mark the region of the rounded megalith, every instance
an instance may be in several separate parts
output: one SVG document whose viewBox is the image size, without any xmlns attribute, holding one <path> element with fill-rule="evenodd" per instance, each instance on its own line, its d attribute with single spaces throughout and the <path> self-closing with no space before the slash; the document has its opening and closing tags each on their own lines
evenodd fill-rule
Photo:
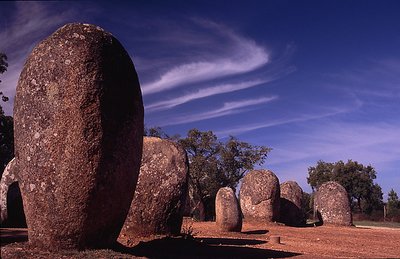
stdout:
<svg viewBox="0 0 400 259">
<path fill-rule="evenodd" d="M 20 227 L 18 228 L 26 227 L 26 221 L 24 212 L 23 207 L 23 203 L 19 186 L 18 179 L 18 171 L 16 165 L 16 161 L 14 157 L 7 165 L 3 172 L 0 182 L 0 210 L 1 218 L 0 223 L 1 227 Z"/>
<path fill-rule="evenodd" d="M 346 190 L 343 186 L 338 183 L 333 181 L 330 181 L 325 183 L 318 187 L 314 197 L 314 209 L 317 213 L 319 219 L 321 223 L 326 224 L 348 226 L 352 226 L 352 217 L 350 205 L 348 195 Z"/>
<path fill-rule="evenodd" d="M 242 228 L 242 220 L 240 208 L 238 201 L 234 192 L 230 187 L 225 187 L 219 189 L 216 196 L 215 206 L 216 216 L 216 224 L 218 228 L 222 231 L 231 232 L 240 232 Z"/>
<path fill-rule="evenodd" d="M 300 226 L 306 224 L 306 219 L 305 214 L 302 208 L 303 202 L 303 192 L 301 187 L 294 181 L 288 181 L 281 184 L 280 187 L 280 222 L 284 223 L 291 226 Z"/>
<path fill-rule="evenodd" d="M 0 216 L 1 214 L 0 220 L 0 224 L 4 225 L 4 223 L 8 218 L 8 212 L 7 207 L 8 209 L 7 198 L 8 194 L 11 185 L 18 182 L 16 169 L 16 165 L 15 158 L 13 158 L 7 165 L 4 170 L 1 177 L 0 184 Z"/>
<path fill-rule="evenodd" d="M 240 191 L 240 205 L 245 221 L 272 222 L 279 220 L 280 198 L 280 191 L 279 180 L 273 172 L 268 170 L 253 170 L 247 174 L 243 179 Z"/>
<path fill-rule="evenodd" d="M 175 143 L 171 141 L 154 137 L 144 137 L 143 146 L 143 154 L 138 183 L 130 209 L 121 232 L 120 237 L 141 236 L 146 236 L 155 234 L 176 235 L 180 233 L 183 217 L 184 207 L 187 194 L 188 168 L 188 162 L 185 150 Z"/>
<path fill-rule="evenodd" d="M 19 171 L 20 185 L 28 227 L 29 242 L 31 246 L 48 249 L 77 249 L 106 247 L 115 242 L 128 212 L 135 188 L 140 166 L 143 136 L 143 105 L 139 81 L 133 64 L 128 54 L 118 40 L 109 33 L 94 25 L 74 23 L 65 25 L 37 45 L 29 56 L 20 75 L 15 100 L 14 111 L 15 155 Z"/>
</svg>

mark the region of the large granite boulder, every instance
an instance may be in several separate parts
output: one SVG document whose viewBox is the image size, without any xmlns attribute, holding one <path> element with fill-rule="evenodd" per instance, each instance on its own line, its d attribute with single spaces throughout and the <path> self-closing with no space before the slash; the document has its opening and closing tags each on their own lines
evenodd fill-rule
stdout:
<svg viewBox="0 0 400 259">
<path fill-rule="evenodd" d="M 130 209 L 121 232 L 120 237 L 146 236 L 155 234 L 176 235 L 180 233 L 183 217 L 185 201 L 187 194 L 188 168 L 188 162 L 185 150 L 175 143 L 171 141 L 153 137 L 145 137 L 143 144 L 143 154 L 138 183 Z"/>
<path fill-rule="evenodd" d="M 216 196 L 215 208 L 216 212 L 216 224 L 218 228 L 222 231 L 231 232 L 240 232 L 242 228 L 242 217 L 240 209 L 239 203 L 233 190 L 229 187 L 225 187 L 219 189 Z"/>
<path fill-rule="evenodd" d="M 106 247 L 115 242 L 128 212 L 135 188 L 140 166 L 144 126 L 143 121 L 143 105 L 139 81 L 133 64 L 129 55 L 116 38 L 99 27 L 93 25 L 73 23 L 65 25 L 37 45 L 27 59 L 18 82 L 14 110 L 15 142 L 15 155 L 19 171 L 20 185 L 28 227 L 29 243 L 35 247 L 49 249 L 76 249 Z"/>
<path fill-rule="evenodd" d="M 317 213 L 319 219 L 322 224 L 326 224 L 346 226 L 352 226 L 352 215 L 348 195 L 346 189 L 338 183 L 333 181 L 329 181 L 319 186 L 315 194 L 314 199 L 314 209 Z"/>
<path fill-rule="evenodd" d="M 270 222 L 274 222 L 279 220 L 280 200 L 280 191 L 279 180 L 273 172 L 268 170 L 253 170 L 247 174 L 243 179 L 240 191 L 240 205 L 245 221 Z"/>
<path fill-rule="evenodd" d="M 300 226 L 305 225 L 306 221 L 305 213 L 302 208 L 303 202 L 303 191 L 296 181 L 288 181 L 280 184 L 280 221 L 285 224 L 291 226 Z"/>
</svg>

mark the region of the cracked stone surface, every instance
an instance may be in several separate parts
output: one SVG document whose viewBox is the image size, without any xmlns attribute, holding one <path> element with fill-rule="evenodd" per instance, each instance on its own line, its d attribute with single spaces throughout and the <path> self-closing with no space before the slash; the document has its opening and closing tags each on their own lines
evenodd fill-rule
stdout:
<svg viewBox="0 0 400 259">
<path fill-rule="evenodd" d="M 116 240 L 130 206 L 139 171 L 142 150 L 143 122 L 143 105 L 139 81 L 133 64 L 130 57 L 118 40 L 109 33 L 94 25 L 74 23 L 65 25 L 37 45 L 27 59 L 18 82 L 14 111 L 15 143 L 15 156 L 20 175 L 20 185 L 28 227 L 29 241 L 31 246 L 46 249 L 76 249 L 107 247 Z"/>
<path fill-rule="evenodd" d="M 144 137 L 143 146 L 143 154 L 138 183 L 131 206 L 120 236 L 146 236 L 155 234 L 176 235 L 180 233 L 183 216 L 183 211 L 187 194 L 188 168 L 188 162 L 185 150 L 175 143 L 168 140 L 152 137 Z"/>
<path fill-rule="evenodd" d="M 280 200 L 280 191 L 279 180 L 273 172 L 268 170 L 253 170 L 244 176 L 240 192 L 240 205 L 245 221 L 272 222 L 279 220 Z"/>
</svg>

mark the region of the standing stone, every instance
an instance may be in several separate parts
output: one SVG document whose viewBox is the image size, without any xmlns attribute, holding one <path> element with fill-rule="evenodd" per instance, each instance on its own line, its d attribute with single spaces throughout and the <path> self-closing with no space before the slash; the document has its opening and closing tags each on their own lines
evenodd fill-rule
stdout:
<svg viewBox="0 0 400 259">
<path fill-rule="evenodd" d="M 16 161 L 14 157 L 7 165 L 3 172 L 0 182 L 0 212 L 1 218 L 0 223 L 1 227 L 24 228 L 26 227 L 26 220 L 23 208 L 23 203 L 18 181 L 18 171 L 16 165 Z"/>
<path fill-rule="evenodd" d="M 143 144 L 143 154 L 138 183 L 130 209 L 122 230 L 120 236 L 146 236 L 155 234 L 176 235 L 180 233 L 183 217 L 184 208 L 187 192 L 188 162 L 185 150 L 175 143 L 171 141 L 153 137 L 145 137 Z"/>
<path fill-rule="evenodd" d="M 7 202 L 7 198 L 10 186 L 15 183 L 18 182 L 16 170 L 16 165 L 15 158 L 13 158 L 7 165 L 3 172 L 0 182 L 0 211 L 1 219 L 0 223 L 3 224 L 8 218 Z"/>
<path fill-rule="evenodd" d="M 291 226 L 300 226 L 305 225 L 306 221 L 305 213 L 302 208 L 303 202 L 303 192 L 300 186 L 294 181 L 288 181 L 281 184 L 280 187 L 280 220 L 281 222 Z"/>
<path fill-rule="evenodd" d="M 317 213 L 319 219 L 321 223 L 326 224 L 348 226 L 352 226 L 352 217 L 350 205 L 348 195 L 346 189 L 337 182 L 330 181 L 323 184 L 318 188 L 315 194 L 314 201 L 314 209 Z"/>
<path fill-rule="evenodd" d="M 116 38 L 99 27 L 93 25 L 73 23 L 63 26 L 33 49 L 25 64 L 18 83 L 14 109 L 15 143 L 15 155 L 20 174 L 20 184 L 28 227 L 29 243 L 35 247 L 49 249 L 77 249 L 106 247 L 115 242 L 128 212 L 135 188 L 139 171 L 142 150 L 143 122 L 143 105 L 139 81 L 133 64 L 129 55 Z"/>
<path fill-rule="evenodd" d="M 280 198 L 280 191 L 279 180 L 273 172 L 268 170 L 253 170 L 244 177 L 240 191 L 240 205 L 245 221 L 272 222 L 279 220 Z"/>
<path fill-rule="evenodd" d="M 225 187 L 218 190 L 216 197 L 215 207 L 216 213 L 216 224 L 218 228 L 222 231 L 233 232 L 240 232 L 242 228 L 242 220 L 240 208 L 238 201 L 234 192 L 231 188 Z"/>
</svg>

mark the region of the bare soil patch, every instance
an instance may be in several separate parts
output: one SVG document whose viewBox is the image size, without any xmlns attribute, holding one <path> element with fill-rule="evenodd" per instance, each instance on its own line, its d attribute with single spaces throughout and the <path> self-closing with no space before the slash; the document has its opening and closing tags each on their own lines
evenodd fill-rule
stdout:
<svg viewBox="0 0 400 259">
<path fill-rule="evenodd" d="M 400 247 L 398 243 L 400 239 L 400 229 L 378 229 L 326 226 L 297 228 L 284 226 L 276 224 L 258 224 L 245 222 L 241 233 L 221 233 L 214 222 L 194 222 L 189 219 L 185 219 L 184 226 L 186 230 L 191 226 L 190 234 L 194 236 L 192 240 L 188 234 L 187 239 L 180 237 L 153 236 L 145 238 L 138 237 L 130 240 L 123 238 L 119 240 L 121 244 L 107 250 L 92 250 L 80 252 L 76 251 L 61 251 L 57 252 L 39 251 L 29 247 L 25 229 L 1 229 L 1 258 L 107 258 L 272 258 L 284 258 L 288 257 L 305 258 L 398 258 L 400 254 Z M 270 236 L 280 236 L 281 244 L 273 244 L 270 240 Z"/>
</svg>

